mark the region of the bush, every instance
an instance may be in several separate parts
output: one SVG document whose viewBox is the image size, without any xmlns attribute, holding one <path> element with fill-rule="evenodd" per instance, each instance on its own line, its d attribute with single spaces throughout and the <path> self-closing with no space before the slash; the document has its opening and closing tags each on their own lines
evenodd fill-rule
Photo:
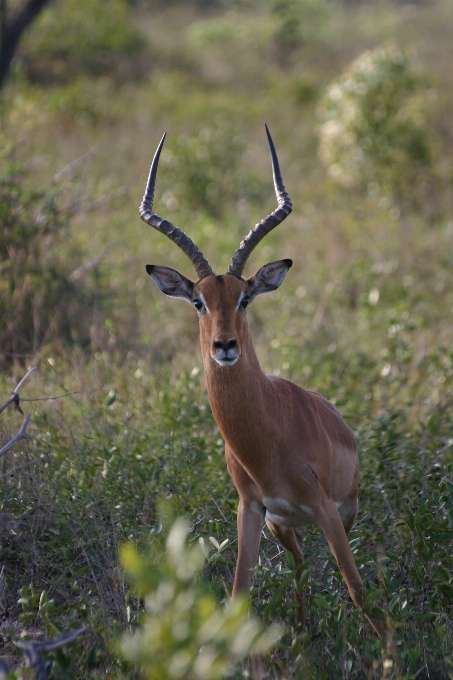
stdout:
<svg viewBox="0 0 453 680">
<path fill-rule="evenodd" d="M 65 345 L 74 343 L 86 348 L 90 346 L 92 317 L 95 307 L 105 319 L 108 301 L 103 295 L 99 266 L 88 266 L 84 272 L 82 252 L 70 237 L 69 231 L 71 212 L 61 204 L 56 183 L 47 192 L 34 188 L 26 171 L 5 158 L 0 171 L 0 220 L 2 227 L 0 234 L 0 342 L 1 346 L 0 365 L 8 365 L 16 361 L 24 362 L 26 357 L 37 352 L 45 342 L 51 342 L 60 349 Z"/>
<path fill-rule="evenodd" d="M 237 599 L 222 608 L 217 607 L 216 599 L 199 576 L 204 560 L 201 545 L 187 546 L 188 525 L 180 518 L 173 525 L 168 535 L 164 553 L 162 541 L 157 544 L 147 557 L 142 557 L 131 544 L 123 546 L 121 553 L 123 565 L 137 595 L 145 600 L 145 613 L 140 618 L 140 628 L 133 633 L 124 636 L 121 645 L 122 652 L 125 658 L 142 666 L 146 676 L 153 680 L 166 680 L 183 678 L 187 680 L 214 680 L 221 677 L 239 661 L 251 653 L 264 653 L 280 636 L 280 629 L 274 625 L 266 633 L 258 621 L 248 616 L 248 603 L 246 599 Z"/>
<path fill-rule="evenodd" d="M 121 74 L 122 70 L 129 78 L 132 69 L 131 58 L 135 58 L 144 46 L 144 40 L 131 24 L 128 15 L 128 4 L 123 0 L 64 0 L 51 6 L 39 16 L 33 31 L 25 44 L 25 52 L 29 74 L 33 79 L 41 81 L 64 80 L 81 73 L 85 74 L 100 75 L 117 70 Z"/>
<path fill-rule="evenodd" d="M 416 196 L 416 190 L 433 170 L 432 146 L 433 142 L 433 128 L 429 125 L 427 113 L 427 84 L 418 71 L 416 61 L 395 48 L 363 52 L 339 78 L 330 85 L 318 110 L 322 123 L 319 128 L 320 145 L 319 156 L 330 177 L 344 187 L 365 187 L 371 182 L 376 181 L 399 202 L 409 195 Z"/>
<path fill-rule="evenodd" d="M 288 66 L 290 59 L 299 47 L 321 41 L 332 17 L 332 8 L 326 0 L 270 0 L 273 51 L 277 64 L 282 67 Z"/>
</svg>

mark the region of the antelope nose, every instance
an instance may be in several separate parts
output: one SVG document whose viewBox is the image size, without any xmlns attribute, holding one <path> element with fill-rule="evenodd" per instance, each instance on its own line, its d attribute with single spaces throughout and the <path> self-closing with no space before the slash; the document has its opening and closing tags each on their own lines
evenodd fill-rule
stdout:
<svg viewBox="0 0 453 680">
<path fill-rule="evenodd" d="M 237 340 L 234 338 L 232 338 L 228 340 L 222 340 L 218 339 L 213 342 L 213 345 L 216 350 L 224 350 L 227 354 L 228 350 L 233 349 L 237 344 Z"/>
</svg>

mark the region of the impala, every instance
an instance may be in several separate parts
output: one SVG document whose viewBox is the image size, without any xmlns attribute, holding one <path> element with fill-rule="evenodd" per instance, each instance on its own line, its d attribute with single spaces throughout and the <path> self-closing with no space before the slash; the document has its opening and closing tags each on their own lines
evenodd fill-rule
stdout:
<svg viewBox="0 0 453 680">
<path fill-rule="evenodd" d="M 239 593 L 248 594 L 258 554 L 263 521 L 280 544 L 293 555 L 299 576 L 304 562 L 302 535 L 298 527 L 311 524 L 320 525 L 356 606 L 363 610 L 365 592 L 347 538 L 356 517 L 359 467 L 357 451 L 353 435 L 333 404 L 318 393 L 307 391 L 287 380 L 264 374 L 257 359 L 247 321 L 247 307 L 259 295 L 279 288 L 292 264 L 289 258 L 265 264 L 248 279 L 242 276 L 246 261 L 257 244 L 291 213 L 292 204 L 283 184 L 274 144 L 266 126 L 272 162 L 274 184 L 278 207 L 247 235 L 236 251 L 225 275 L 216 275 L 199 249 L 184 232 L 153 212 L 153 200 L 158 163 L 165 136 L 161 140 L 153 160 L 145 193 L 140 209 L 141 218 L 180 247 L 194 265 L 198 278 L 194 282 L 169 267 L 147 265 L 146 270 L 160 290 L 167 295 L 186 299 L 198 311 L 201 346 L 208 393 L 213 414 L 224 440 L 227 468 L 239 494 L 238 521 L 238 555 L 232 597 Z M 380 638 L 384 629 L 381 620 L 365 613 Z M 297 593 L 299 623 L 304 623 L 303 599 Z"/>
</svg>

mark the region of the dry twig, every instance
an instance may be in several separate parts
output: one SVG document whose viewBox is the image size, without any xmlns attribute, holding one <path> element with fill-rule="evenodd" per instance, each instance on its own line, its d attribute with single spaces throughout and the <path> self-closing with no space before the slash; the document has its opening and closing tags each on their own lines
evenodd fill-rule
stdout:
<svg viewBox="0 0 453 680">
<path fill-rule="evenodd" d="M 92 157 L 96 154 L 100 146 L 101 145 L 96 145 L 90 149 L 87 153 L 74 160 L 67 165 L 54 176 L 53 181 L 54 183 L 58 183 L 66 177 L 70 175 L 81 165 L 82 165 L 88 161 L 91 161 Z"/>
<path fill-rule="evenodd" d="M 73 641 L 88 629 L 85 626 L 78 629 L 70 631 L 59 637 L 48 641 L 34 642 L 26 641 L 15 641 L 14 644 L 22 650 L 25 658 L 25 663 L 26 667 L 32 667 L 35 673 L 36 680 L 47 680 L 49 676 L 52 664 L 51 660 L 43 659 L 43 654 L 59 649 Z M 7 677 L 8 667 L 2 662 L 0 662 L 0 680 Z"/>
<path fill-rule="evenodd" d="M 15 403 L 16 407 L 19 407 L 19 394 L 20 390 L 26 381 L 29 377 L 34 371 L 38 370 L 38 366 L 33 366 L 35 367 L 30 368 L 25 376 L 19 383 L 13 392 L 11 397 L 6 401 L 4 405 L 0 406 L 0 413 L 8 407 L 11 403 Z"/>
<path fill-rule="evenodd" d="M 16 409 L 23 413 L 20 407 L 20 390 L 29 377 L 34 371 L 38 370 L 37 366 L 30 368 L 28 372 L 16 387 L 11 396 L 0 408 L 0 413 L 2 413 L 9 405 L 13 403 Z M 28 414 L 25 419 L 18 433 L 11 438 L 0 450 L 0 457 L 4 455 L 9 450 L 20 440 L 26 435 L 26 431 L 30 418 L 30 414 Z"/>
<path fill-rule="evenodd" d="M 0 450 L 0 457 L 2 456 L 16 444 L 20 440 L 26 435 L 26 429 L 30 420 L 31 414 L 29 413 L 26 417 L 19 431 L 11 438 L 9 442 L 3 446 Z"/>
<path fill-rule="evenodd" d="M 71 273 L 69 277 L 70 281 L 75 282 L 83 278 L 86 273 L 96 268 L 102 261 L 110 251 L 114 244 L 109 244 L 102 252 L 101 254 L 89 261 L 83 264 Z"/>
</svg>

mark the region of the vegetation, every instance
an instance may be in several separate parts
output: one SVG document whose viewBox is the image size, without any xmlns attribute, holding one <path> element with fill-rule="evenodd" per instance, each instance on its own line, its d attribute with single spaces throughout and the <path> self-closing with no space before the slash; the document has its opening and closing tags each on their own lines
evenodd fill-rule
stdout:
<svg viewBox="0 0 453 680">
<path fill-rule="evenodd" d="M 178 519 L 170 529 L 165 547 L 164 565 L 156 567 L 160 558 L 152 553 L 146 561 L 130 544 L 122 548 L 122 562 L 138 594 L 145 599 L 146 614 L 142 619 L 140 629 L 123 637 L 122 650 L 125 658 L 141 664 L 149 678 L 186 678 L 196 680 L 214 680 L 227 672 L 237 660 L 241 660 L 245 654 L 265 652 L 282 635 L 277 625 L 263 636 L 262 625 L 248 616 L 248 602 L 237 598 L 220 611 L 217 606 L 216 599 L 206 586 L 195 581 L 194 577 L 200 570 L 204 560 L 203 551 L 209 554 L 202 538 L 199 546 L 185 547 L 185 541 L 190 528 L 184 520 Z"/>
<path fill-rule="evenodd" d="M 335 0 L 139 3 L 80 1 L 62 0 L 44 10 L 22 42 L 2 95 L 0 193 L 0 283 L 1 404 L 31 364 L 40 365 L 21 393 L 21 408 L 32 413 L 28 437 L 0 458 L 0 657 L 10 665 L 20 657 L 11 640 L 40 633 L 51 637 L 87 624 L 89 633 L 53 654 L 52 678 L 186 677 L 190 667 L 201 677 L 222 677 L 227 659 L 234 678 L 450 678 L 453 673 L 453 457 L 452 205 L 451 36 L 453 9 L 449 3 L 366 3 Z M 306 568 L 297 586 L 307 600 L 307 629 L 296 629 L 291 562 L 269 535 L 264 536 L 252 594 L 252 610 L 263 626 L 284 625 L 283 635 L 268 654 L 244 658 L 251 646 L 237 647 L 245 611 L 226 607 L 234 574 L 237 496 L 225 469 L 222 441 L 211 414 L 204 387 L 196 320 L 190 306 L 161 297 L 144 272 L 147 263 L 168 265 L 194 276 L 179 249 L 141 222 L 137 214 L 152 155 L 164 129 L 168 134 L 157 182 L 155 207 L 196 240 L 217 273 L 225 270 L 244 233 L 275 206 L 264 124 L 269 124 L 295 211 L 252 255 L 247 273 L 273 259 L 290 256 L 295 262 L 281 289 L 255 302 L 248 315 L 263 369 L 323 393 L 336 404 L 356 434 L 361 458 L 360 512 L 350 538 L 356 560 L 370 594 L 366 606 L 382 608 L 390 632 L 382 645 L 352 604 L 326 543 L 315 526 L 304 529 Z M 194 658 L 213 617 L 232 624 L 205 666 Z M 22 418 L 11 407 L 0 414 L 3 439 L 18 431 Z M 177 568 L 201 547 L 205 556 L 185 578 Z M 188 618 L 174 616 L 178 597 L 192 601 Z M 165 516 L 185 516 L 189 533 L 175 527 Z M 177 534 L 179 558 L 168 546 Z M 148 633 L 157 652 L 150 659 Z M 73 15 L 75 31 L 66 30 Z"/>
</svg>

